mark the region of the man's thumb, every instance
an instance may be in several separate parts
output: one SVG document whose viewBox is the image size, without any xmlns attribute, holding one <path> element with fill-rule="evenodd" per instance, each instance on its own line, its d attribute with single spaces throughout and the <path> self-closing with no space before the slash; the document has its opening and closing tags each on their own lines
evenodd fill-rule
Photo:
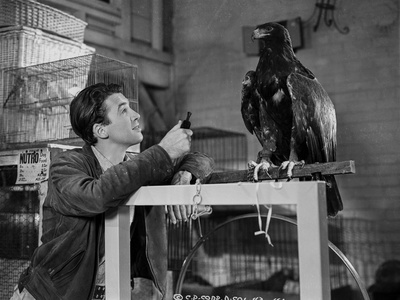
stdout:
<svg viewBox="0 0 400 300">
<path fill-rule="evenodd" d="M 171 130 L 176 130 L 180 128 L 182 123 L 182 122 L 180 119 L 178 122 Z"/>
</svg>

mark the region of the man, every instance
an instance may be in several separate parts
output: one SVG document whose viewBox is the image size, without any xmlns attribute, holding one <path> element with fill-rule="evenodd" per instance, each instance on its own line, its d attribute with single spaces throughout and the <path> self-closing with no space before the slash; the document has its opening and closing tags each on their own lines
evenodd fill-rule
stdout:
<svg viewBox="0 0 400 300">
<path fill-rule="evenodd" d="M 203 178 L 212 172 L 213 161 L 205 155 L 197 154 L 189 154 L 192 130 L 180 128 L 181 121 L 169 131 L 160 143 L 135 156 L 127 154 L 126 150 L 131 146 L 140 143 L 143 138 L 139 124 L 140 115 L 129 107 L 129 103 L 118 85 L 107 85 L 100 83 L 83 89 L 70 104 L 70 116 L 72 128 L 85 142 L 84 148 L 63 152 L 53 160 L 49 171 L 48 192 L 43 207 L 43 228 L 42 245 L 35 250 L 29 268 L 22 274 L 17 288 L 12 299 L 91 299 L 104 299 L 104 213 L 109 209 L 124 203 L 128 197 L 142 186 L 168 184 L 181 178 L 190 178 L 192 173 L 196 178 Z M 166 248 L 165 215 L 164 207 L 135 207 L 135 214 L 131 227 L 132 299 L 161 299 L 165 293 L 166 277 Z M 170 216 L 173 220 L 186 220 L 190 211 L 182 206 L 168 209 Z"/>
</svg>

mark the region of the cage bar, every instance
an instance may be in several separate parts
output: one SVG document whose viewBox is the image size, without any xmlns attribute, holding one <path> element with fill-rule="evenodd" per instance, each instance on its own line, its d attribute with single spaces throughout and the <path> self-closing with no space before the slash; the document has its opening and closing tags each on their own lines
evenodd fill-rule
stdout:
<svg viewBox="0 0 400 300">
<path fill-rule="evenodd" d="M 0 135 L 0 141 L 5 144 L 44 142 L 64 139 L 74 137 L 71 128 L 69 118 L 69 105 L 76 94 L 84 88 L 93 84 L 103 82 L 107 84 L 114 83 L 121 85 L 125 96 L 129 99 L 132 108 L 138 111 L 137 67 L 131 64 L 96 54 L 90 54 L 27 67 L 7 69 L 3 70 L 3 88 L 0 101 L 3 113 Z"/>
</svg>

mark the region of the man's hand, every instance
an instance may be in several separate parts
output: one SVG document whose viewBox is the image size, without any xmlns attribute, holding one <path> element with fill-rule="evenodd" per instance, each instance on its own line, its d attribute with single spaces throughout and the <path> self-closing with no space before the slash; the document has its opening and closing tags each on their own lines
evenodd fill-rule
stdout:
<svg viewBox="0 0 400 300">
<path fill-rule="evenodd" d="M 191 137 L 193 134 L 192 130 L 188 129 L 182 129 L 180 128 L 182 121 L 179 121 L 165 136 L 160 142 L 159 145 L 168 153 L 172 160 L 174 160 L 189 152 L 191 144 Z"/>
<path fill-rule="evenodd" d="M 192 212 L 192 206 L 190 205 L 184 206 L 186 205 L 175 205 L 173 206 L 169 205 L 168 207 L 167 205 L 167 210 L 169 217 L 173 224 L 176 224 L 178 220 L 179 221 L 184 220 L 185 222 L 189 219 Z M 175 174 L 172 180 L 171 184 L 176 185 L 189 185 L 192 178 L 192 174 L 186 171 L 179 171 L 179 172 Z"/>
</svg>

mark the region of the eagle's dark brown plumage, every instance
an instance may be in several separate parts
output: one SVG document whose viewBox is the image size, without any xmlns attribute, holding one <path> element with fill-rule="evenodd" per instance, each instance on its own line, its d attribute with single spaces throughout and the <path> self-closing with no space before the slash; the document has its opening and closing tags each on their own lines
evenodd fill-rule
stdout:
<svg viewBox="0 0 400 300">
<path fill-rule="evenodd" d="M 242 83 L 242 100 L 241 111 L 246 128 L 257 137 L 263 148 L 258 155 L 258 163 L 266 163 L 268 167 L 272 165 L 278 165 L 287 170 L 290 179 L 293 167 L 297 164 L 336 161 L 336 118 L 334 106 L 328 95 L 311 71 L 301 64 L 294 54 L 289 34 L 285 27 L 275 23 L 267 23 L 257 27 L 253 33 L 252 39 L 261 39 L 265 45 L 261 52 L 259 61 L 256 70 L 247 72 Z M 343 208 L 341 199 L 334 176 L 323 176 L 327 184 L 328 215 L 335 215 Z"/>
</svg>

